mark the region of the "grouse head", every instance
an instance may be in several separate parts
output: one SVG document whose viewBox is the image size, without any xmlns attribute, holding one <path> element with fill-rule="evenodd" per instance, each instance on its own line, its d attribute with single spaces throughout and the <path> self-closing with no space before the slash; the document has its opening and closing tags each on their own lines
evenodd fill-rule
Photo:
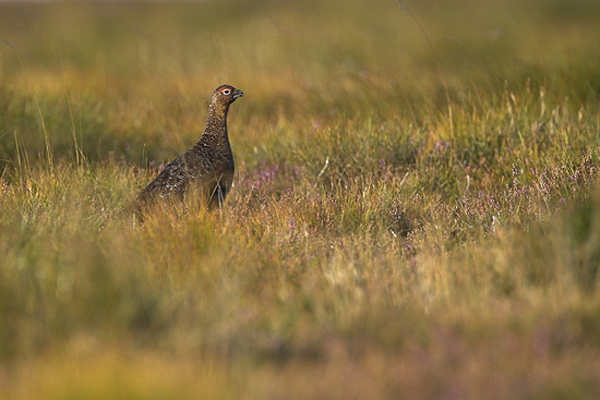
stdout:
<svg viewBox="0 0 600 400">
<path fill-rule="evenodd" d="M 211 105 L 217 110 L 222 111 L 226 111 L 231 103 L 235 101 L 238 98 L 243 96 L 243 92 L 230 85 L 220 85 L 214 92 L 211 101 Z"/>
</svg>

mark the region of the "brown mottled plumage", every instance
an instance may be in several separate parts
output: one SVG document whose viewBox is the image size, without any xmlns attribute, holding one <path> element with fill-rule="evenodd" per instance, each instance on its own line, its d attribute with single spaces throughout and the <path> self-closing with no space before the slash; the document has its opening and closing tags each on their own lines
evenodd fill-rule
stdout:
<svg viewBox="0 0 600 400">
<path fill-rule="evenodd" d="M 243 95 L 242 91 L 229 85 L 222 85 L 215 90 L 210 101 L 207 123 L 204 132 L 196 144 L 189 150 L 166 166 L 153 181 L 148 184 L 138 197 L 137 202 L 137 210 L 140 215 L 149 208 L 152 204 L 161 199 L 169 201 L 173 199 L 183 200 L 186 194 L 191 190 L 199 194 L 209 208 L 221 206 L 231 187 L 234 173 L 234 162 L 227 131 L 227 116 L 230 104 Z"/>
</svg>

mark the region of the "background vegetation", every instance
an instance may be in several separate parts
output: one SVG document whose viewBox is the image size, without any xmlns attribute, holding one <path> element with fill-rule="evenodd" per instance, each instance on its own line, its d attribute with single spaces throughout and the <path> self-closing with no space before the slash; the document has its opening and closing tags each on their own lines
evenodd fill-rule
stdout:
<svg viewBox="0 0 600 400">
<path fill-rule="evenodd" d="M 600 2 L 589 0 L 317 1 L 245 1 L 207 2 L 69 2 L 0 3 L 0 399 L 128 398 L 303 399 L 403 398 L 418 399 L 597 399 L 600 395 L 600 196 L 597 192 L 600 121 Z M 209 95 L 221 83 L 234 84 L 247 94 L 232 106 L 228 128 L 237 163 L 235 186 L 223 209 L 211 214 L 190 204 L 187 211 L 158 212 L 140 228 L 121 212 L 163 164 L 193 145 L 203 128 Z"/>
</svg>

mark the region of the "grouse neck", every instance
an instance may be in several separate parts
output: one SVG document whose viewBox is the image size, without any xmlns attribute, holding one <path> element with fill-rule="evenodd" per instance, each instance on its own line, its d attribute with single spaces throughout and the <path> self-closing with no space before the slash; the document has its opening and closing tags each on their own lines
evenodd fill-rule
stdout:
<svg viewBox="0 0 600 400">
<path fill-rule="evenodd" d="M 218 110 L 211 104 L 209 107 L 209 111 L 205 130 L 204 134 L 207 134 L 213 136 L 227 136 L 227 121 L 228 107 Z"/>
</svg>

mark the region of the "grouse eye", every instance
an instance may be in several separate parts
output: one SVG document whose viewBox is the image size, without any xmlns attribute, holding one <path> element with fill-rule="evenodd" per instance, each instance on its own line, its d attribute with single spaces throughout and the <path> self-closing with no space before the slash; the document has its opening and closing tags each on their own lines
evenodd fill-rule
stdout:
<svg viewBox="0 0 600 400">
<path fill-rule="evenodd" d="M 222 94 L 227 95 L 229 95 L 231 93 L 231 89 L 227 88 L 226 88 L 222 90 Z"/>
</svg>

